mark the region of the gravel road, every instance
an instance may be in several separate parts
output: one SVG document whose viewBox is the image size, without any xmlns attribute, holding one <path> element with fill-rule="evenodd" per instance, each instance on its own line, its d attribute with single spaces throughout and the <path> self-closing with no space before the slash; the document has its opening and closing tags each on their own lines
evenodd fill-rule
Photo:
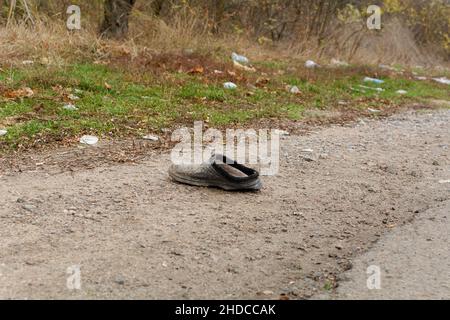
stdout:
<svg viewBox="0 0 450 320">
<path fill-rule="evenodd" d="M 61 298 L 66 299 L 95 298 L 166 298 L 283 299 L 372 297 L 372 291 L 360 296 L 358 290 L 366 290 L 366 264 L 378 264 L 382 272 L 383 297 L 449 297 L 449 288 L 443 284 L 449 269 L 448 251 L 450 183 L 450 110 L 438 111 L 426 110 L 403 113 L 384 120 L 365 120 L 345 126 L 316 127 L 308 135 L 283 137 L 279 175 L 263 177 L 264 189 L 258 193 L 228 193 L 220 190 L 190 187 L 171 182 L 168 177 L 169 154 L 150 151 L 140 161 L 110 164 L 99 161 L 105 147 L 64 149 L 18 157 L 12 164 L 9 157 L 0 161 L 0 298 L 17 299 Z M 411 272 L 424 272 L 428 276 L 409 279 L 403 269 L 406 264 Z M 410 293 L 405 294 L 404 286 L 408 286 Z M 76 282 L 78 269 L 81 282 Z"/>
</svg>

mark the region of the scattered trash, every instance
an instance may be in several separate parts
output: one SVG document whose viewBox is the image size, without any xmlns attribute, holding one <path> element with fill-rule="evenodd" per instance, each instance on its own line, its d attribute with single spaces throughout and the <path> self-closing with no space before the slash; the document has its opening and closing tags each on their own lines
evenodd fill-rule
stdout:
<svg viewBox="0 0 450 320">
<path fill-rule="evenodd" d="M 159 137 L 152 135 L 146 135 L 142 137 L 145 140 L 154 141 L 158 141 L 159 139 Z"/>
<path fill-rule="evenodd" d="M 276 129 L 275 128 L 274 133 L 281 136 L 286 136 L 290 135 L 290 133 L 284 130 Z"/>
<path fill-rule="evenodd" d="M 256 191 L 261 189 L 262 185 L 259 178 L 259 174 L 256 170 L 246 167 L 223 155 L 214 153 L 209 159 L 197 165 L 193 165 L 180 163 L 171 165 L 169 169 L 169 176 L 175 181 L 185 184 L 197 186 L 208 186 L 221 188 L 228 191 L 239 190 L 249 190 Z M 179 253 L 173 252 L 173 254 L 180 255 Z"/>
<path fill-rule="evenodd" d="M 63 109 L 70 111 L 76 111 L 79 109 L 76 106 L 70 103 L 65 105 L 64 104 Z"/>
<path fill-rule="evenodd" d="M 331 65 L 333 66 L 342 67 L 346 67 L 350 65 L 347 62 L 338 60 L 339 59 L 332 58 L 331 61 Z"/>
<path fill-rule="evenodd" d="M 219 74 L 217 75 L 222 74 L 224 73 L 224 72 L 220 70 L 214 70 L 214 74 Z"/>
<path fill-rule="evenodd" d="M 396 93 L 402 95 L 407 94 L 407 91 L 405 90 L 397 90 Z"/>
<path fill-rule="evenodd" d="M 242 65 L 242 64 L 244 65 L 249 64 L 249 59 L 246 57 L 242 55 L 236 54 L 238 53 L 233 52 L 231 57 L 234 62 L 237 62 Z"/>
<path fill-rule="evenodd" d="M 85 135 L 80 138 L 80 143 L 90 145 L 94 145 L 98 143 L 99 139 L 95 136 L 87 135 Z"/>
<path fill-rule="evenodd" d="M 384 80 L 368 77 L 366 77 L 362 80 L 365 82 L 369 82 L 373 83 L 380 84 L 384 83 Z"/>
<path fill-rule="evenodd" d="M 315 62 L 311 60 L 307 60 L 305 63 L 305 67 L 310 69 L 315 68 L 320 66 Z"/>
<path fill-rule="evenodd" d="M 423 76 L 416 76 L 415 79 L 417 80 L 421 80 L 422 81 L 427 80 L 427 77 Z"/>
<path fill-rule="evenodd" d="M 233 90 L 237 88 L 237 85 L 232 82 L 228 82 L 224 83 L 224 88 L 226 89 Z"/>
<path fill-rule="evenodd" d="M 314 151 L 313 149 L 302 149 L 302 152 L 311 153 L 315 152 Z"/>
<path fill-rule="evenodd" d="M 264 290 L 262 293 L 265 295 L 272 295 L 275 293 L 272 291 L 268 290 Z"/>
<path fill-rule="evenodd" d="M 358 85 L 358 87 L 365 89 L 374 90 L 380 92 L 386 91 L 385 90 L 385 89 L 378 87 L 370 87 L 362 85 Z"/>
<path fill-rule="evenodd" d="M 348 105 L 348 102 L 341 100 L 339 102 L 338 100 L 338 105 L 342 105 L 343 106 Z"/>
<path fill-rule="evenodd" d="M 256 69 L 253 67 L 247 66 L 240 63 L 236 61 L 233 61 L 234 67 L 238 69 L 250 72 L 256 72 Z"/>
<path fill-rule="evenodd" d="M 450 180 L 439 180 L 439 183 L 442 184 L 450 183 Z"/>
<path fill-rule="evenodd" d="M 25 65 L 33 65 L 34 63 L 34 61 L 30 60 L 26 60 L 22 61 L 22 64 Z"/>
<path fill-rule="evenodd" d="M 5 136 L 6 135 L 8 131 L 4 129 L 0 129 L 0 136 Z"/>
<path fill-rule="evenodd" d="M 296 86 L 286 85 L 286 87 L 285 87 L 287 92 L 289 92 L 293 94 L 299 94 L 301 93 L 300 89 Z"/>
<path fill-rule="evenodd" d="M 69 100 L 75 101 L 81 99 L 77 96 L 72 94 L 69 94 L 68 97 Z"/>
<path fill-rule="evenodd" d="M 432 78 L 432 80 L 433 80 L 440 83 L 445 84 L 446 84 L 450 85 L 450 79 L 445 78 L 447 77 L 442 77 L 440 78 Z"/>
<path fill-rule="evenodd" d="M 396 71 L 396 69 L 395 68 L 388 65 L 381 64 L 380 63 L 378 67 L 381 69 L 389 70 L 392 71 Z"/>
<path fill-rule="evenodd" d="M 380 113 L 381 111 L 376 109 L 368 108 L 368 111 L 372 113 Z"/>
</svg>

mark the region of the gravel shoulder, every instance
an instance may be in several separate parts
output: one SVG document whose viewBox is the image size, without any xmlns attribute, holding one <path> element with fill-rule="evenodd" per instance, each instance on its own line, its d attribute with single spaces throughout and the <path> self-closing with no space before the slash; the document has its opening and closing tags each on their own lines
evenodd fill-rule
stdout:
<svg viewBox="0 0 450 320">
<path fill-rule="evenodd" d="M 432 208 L 421 214 L 411 223 L 401 227 L 386 235 L 369 251 L 353 261 L 354 268 L 343 274 L 336 294 L 322 296 L 322 298 L 345 299 L 450 299 L 450 201 L 446 201 L 437 207 Z M 375 270 L 379 275 L 378 285 L 372 280 Z M 366 283 L 369 278 L 369 285 Z M 377 269 L 372 269 L 374 265 Z"/>
<path fill-rule="evenodd" d="M 280 171 L 278 175 L 263 178 L 264 188 L 260 193 L 228 193 L 220 190 L 190 187 L 172 183 L 166 174 L 170 163 L 168 154 L 149 150 L 144 158 L 121 164 L 96 163 L 96 149 L 55 150 L 51 154 L 35 155 L 22 166 L 20 160 L 12 166 L 1 165 L 0 180 L 0 298 L 15 299 L 61 298 L 66 299 L 142 298 L 147 299 L 166 298 L 233 299 L 237 298 L 298 299 L 334 294 L 338 283 L 343 282 L 345 272 L 368 261 L 363 254 L 376 250 L 381 253 L 395 249 L 382 247 L 384 236 L 398 233 L 399 246 L 406 241 L 410 223 L 433 212 L 447 211 L 450 195 L 449 184 L 439 182 L 450 179 L 450 110 L 403 113 L 383 120 L 365 120 L 345 126 L 318 128 L 308 135 L 286 137 L 282 141 Z M 79 265 L 81 273 L 81 290 L 67 289 L 68 268 Z M 444 238 L 436 242 L 429 241 L 421 249 L 445 255 L 442 244 L 449 240 Z M 448 291 L 444 288 L 436 295 L 448 298 Z M 418 247 L 429 236 L 424 234 L 417 241 Z M 434 232 L 431 226 L 422 232 Z M 426 270 L 441 270 L 442 266 Z"/>
</svg>

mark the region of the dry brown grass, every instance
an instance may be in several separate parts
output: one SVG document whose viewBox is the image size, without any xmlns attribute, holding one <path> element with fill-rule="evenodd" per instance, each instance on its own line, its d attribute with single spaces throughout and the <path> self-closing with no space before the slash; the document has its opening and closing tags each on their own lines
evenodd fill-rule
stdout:
<svg viewBox="0 0 450 320">
<path fill-rule="evenodd" d="M 420 48 L 416 43 L 410 31 L 397 20 L 387 22 L 382 32 L 364 30 L 360 25 L 356 26 L 349 25 L 336 31 L 319 45 L 315 39 L 311 39 L 306 42 L 280 43 L 276 45 L 269 43 L 260 44 L 253 39 L 231 33 L 218 35 L 213 35 L 201 20 L 205 18 L 190 14 L 179 14 L 173 17 L 169 25 L 162 20 L 150 16 L 136 9 L 131 19 L 129 38 L 122 42 L 99 39 L 97 31 L 97 22 L 90 24 L 84 24 L 81 31 L 71 32 L 67 31 L 63 20 L 50 20 L 44 17 L 38 20 L 33 28 L 18 24 L 7 27 L 0 27 L 0 65 L 19 63 L 24 60 L 31 60 L 56 65 L 64 64 L 70 61 L 94 61 L 98 63 L 106 63 L 126 53 L 133 59 L 143 54 L 178 53 L 189 48 L 205 55 L 228 57 L 231 51 L 243 52 L 256 60 L 276 59 L 281 60 L 295 60 L 314 59 L 327 64 L 332 57 L 358 64 L 392 64 L 396 63 L 406 66 L 422 65 L 427 66 L 445 65 L 444 61 L 427 48 Z"/>
</svg>

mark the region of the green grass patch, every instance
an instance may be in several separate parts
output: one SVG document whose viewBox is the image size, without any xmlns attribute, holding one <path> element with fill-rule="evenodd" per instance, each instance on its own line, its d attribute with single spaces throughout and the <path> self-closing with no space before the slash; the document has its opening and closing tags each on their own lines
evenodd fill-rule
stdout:
<svg viewBox="0 0 450 320">
<path fill-rule="evenodd" d="M 182 123 L 191 127 L 194 120 L 206 121 L 212 126 L 242 125 L 260 119 L 274 118 L 279 119 L 300 120 L 304 118 L 307 110 L 314 109 L 326 110 L 337 107 L 339 100 L 350 101 L 348 108 L 363 109 L 370 105 L 376 105 L 381 98 L 398 104 L 429 99 L 450 100 L 450 94 L 447 86 L 428 81 L 420 81 L 396 78 L 385 78 L 385 83 L 378 86 L 386 90 L 380 93 L 372 90 L 359 91 L 351 90 L 361 85 L 377 87 L 361 82 L 365 75 L 356 73 L 333 77 L 327 72 L 319 72 L 316 78 L 310 79 L 291 73 L 281 75 L 276 71 L 289 67 L 288 63 L 283 61 L 255 62 L 255 65 L 275 70 L 266 86 L 249 90 L 244 82 L 238 84 L 238 90 L 224 90 L 222 80 L 212 79 L 205 80 L 202 76 L 179 73 L 171 74 L 170 80 L 148 74 L 135 77 L 131 72 L 116 70 L 103 65 L 89 64 L 77 64 L 60 67 L 47 67 L 38 65 L 0 72 L 0 108 L 0 129 L 7 128 L 8 134 L 0 138 L 0 152 L 31 145 L 50 143 L 87 134 L 109 137 L 137 136 Z M 34 92 L 33 96 L 7 100 L 5 92 L 19 89 L 29 86 Z M 80 98 L 75 103 L 77 111 L 63 110 L 70 92 Z M 297 85 L 301 91 L 300 95 L 291 94 L 285 89 L 285 85 Z M 254 84 L 258 74 L 252 74 L 246 81 Z M 409 92 L 401 97 L 395 92 L 401 88 Z M 360 104 L 361 99 L 365 99 L 367 104 Z"/>
</svg>

